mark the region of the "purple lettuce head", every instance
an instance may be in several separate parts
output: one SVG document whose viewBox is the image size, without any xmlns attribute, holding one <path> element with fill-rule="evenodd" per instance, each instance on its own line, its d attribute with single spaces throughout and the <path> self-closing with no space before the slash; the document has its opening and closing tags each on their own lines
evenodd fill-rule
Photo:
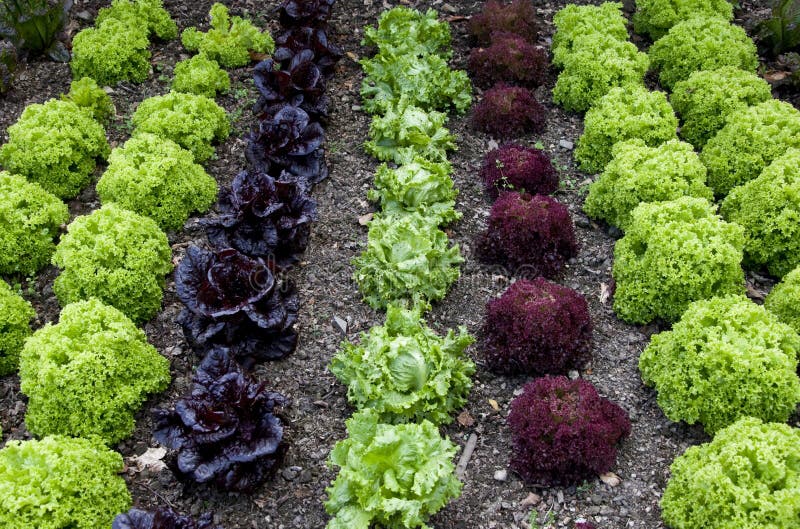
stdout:
<svg viewBox="0 0 800 529">
<path fill-rule="evenodd" d="M 180 477 L 200 483 L 213 483 L 224 490 L 250 493 L 275 470 L 283 454 L 283 427 L 279 418 L 274 415 L 275 407 L 286 405 L 286 399 L 278 393 L 266 391 L 264 385 L 249 379 L 224 348 L 214 348 L 202 361 L 195 375 L 191 394 L 177 402 L 173 410 L 158 409 L 154 411 L 154 438 L 164 446 L 179 451 L 171 469 Z"/>
<path fill-rule="evenodd" d="M 192 245 L 176 270 L 176 286 L 178 296 L 186 307 L 177 318 L 191 346 L 205 351 L 217 346 L 228 347 L 233 357 L 243 366 L 248 369 L 260 361 L 282 358 L 295 350 L 298 336 L 292 325 L 296 322 L 299 300 L 293 285 L 279 283 L 263 260 L 250 258 L 231 247 L 213 253 Z"/>
<path fill-rule="evenodd" d="M 541 18 L 537 14 L 536 9 L 530 0 L 514 0 L 508 4 L 498 0 L 489 0 L 485 3 L 482 11 L 472 16 L 468 25 L 470 34 L 475 38 L 479 45 L 487 46 L 491 43 L 496 33 L 510 33 L 518 36 L 530 43 L 534 43 L 538 40 L 539 27 Z"/>
<path fill-rule="evenodd" d="M 546 49 L 529 43 L 524 39 L 516 35 L 507 33 L 497 33 L 492 36 L 492 44 L 485 48 L 473 48 L 469 56 L 467 69 L 476 85 L 483 88 L 487 88 L 498 82 L 502 82 L 534 88 L 539 86 L 545 82 L 549 64 Z"/>
<path fill-rule="evenodd" d="M 532 194 L 548 195 L 558 190 L 559 180 L 558 173 L 554 167 L 548 154 L 540 149 L 526 147 L 516 144 L 507 144 L 489 152 L 486 156 L 480 173 L 489 194 L 493 199 L 497 198 L 500 191 L 507 190 L 523 191 Z"/>
<path fill-rule="evenodd" d="M 474 106 L 472 116 L 472 125 L 478 130 L 499 138 L 509 138 L 518 136 L 528 133 L 539 133 L 544 131 L 546 126 L 546 109 L 536 101 L 534 94 L 528 89 L 499 83 L 485 92 L 481 101 Z"/>
<path fill-rule="evenodd" d="M 255 86 L 261 94 L 255 108 L 256 114 L 263 114 L 276 105 L 286 102 L 305 111 L 310 116 L 318 120 L 327 116 L 328 99 L 324 92 L 326 88 L 322 71 L 314 61 L 314 52 L 310 50 L 303 50 L 293 56 L 286 68 L 281 68 L 280 63 L 273 59 L 267 59 L 259 63 L 254 69 Z"/>
<path fill-rule="evenodd" d="M 276 47 L 272 57 L 284 68 L 288 67 L 295 55 L 310 50 L 313 54 L 313 60 L 326 78 L 333 75 L 334 67 L 343 55 L 343 51 L 328 39 L 328 35 L 326 26 L 318 27 L 295 27 L 283 33 L 275 39 Z"/>
<path fill-rule="evenodd" d="M 262 173 L 244 171 L 235 178 L 230 189 L 223 190 L 218 205 L 220 215 L 202 221 L 211 244 L 218 249 L 233 248 L 250 257 L 263 259 L 272 268 L 283 269 L 297 262 L 307 247 L 312 223 L 317 217 L 317 206 L 304 187 L 296 182 L 276 180 L 270 176 Z"/>
<path fill-rule="evenodd" d="M 566 261 L 577 254 L 577 244 L 572 221 L 567 208 L 552 197 L 513 192 L 507 192 L 500 195 L 491 210 L 487 230 L 477 238 L 478 250 L 485 261 L 509 267 L 511 273 L 526 277 L 553 277 L 562 269 Z"/>
<path fill-rule="evenodd" d="M 292 175 L 294 179 L 310 185 L 315 184 L 327 177 L 327 168 L 324 162 L 324 132 L 320 123 L 312 121 L 307 112 L 300 108 L 287 103 L 281 103 L 268 108 L 259 117 L 260 121 L 256 131 L 251 134 L 246 154 L 248 160 L 258 172 L 276 175 L 284 171 Z"/>
<path fill-rule="evenodd" d="M 300 26 L 311 27 L 326 23 L 328 20 L 335 0 L 284 0 L 280 7 L 280 23 L 286 27 L 295 27 Z"/>
<path fill-rule="evenodd" d="M 112 524 L 112 529 L 222 529 L 221 526 L 213 524 L 213 516 L 209 513 L 202 514 L 197 521 L 187 516 L 180 515 L 170 508 L 159 508 L 152 512 L 131 508 L 128 513 L 120 514 L 116 516 Z"/>
<path fill-rule="evenodd" d="M 540 277 L 532 281 L 523 279 L 517 281 L 499 298 L 490 301 L 487 305 L 481 348 L 490 369 L 496 372 L 507 374 L 565 374 L 568 370 L 582 368 L 591 357 L 592 326 L 587 302 L 581 294 L 569 288 L 548 281 Z"/>
<path fill-rule="evenodd" d="M 512 401 L 508 421 L 512 437 L 512 449 L 511 466 L 527 482 L 539 485 L 570 485 L 585 479 L 591 479 L 610 470 L 616 462 L 616 444 L 630 433 L 631 425 L 626 412 L 617 405 L 607 399 L 600 397 L 592 384 L 582 379 L 570 380 L 565 377 L 548 377 L 535 379 L 524 386 L 522 394 Z"/>
</svg>

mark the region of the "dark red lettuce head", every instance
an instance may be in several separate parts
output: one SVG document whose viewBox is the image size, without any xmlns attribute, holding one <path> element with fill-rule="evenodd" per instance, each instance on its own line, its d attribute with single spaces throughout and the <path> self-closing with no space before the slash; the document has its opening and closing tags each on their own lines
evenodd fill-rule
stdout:
<svg viewBox="0 0 800 529">
<path fill-rule="evenodd" d="M 540 276 L 552 278 L 562 269 L 566 261 L 577 255 L 577 244 L 572 221 L 568 209 L 552 197 L 513 192 L 506 192 L 501 194 L 491 209 L 487 230 L 479 236 L 476 242 L 479 254 L 484 261 L 508 267 L 508 272 L 521 277 L 534 278 Z"/>
<path fill-rule="evenodd" d="M 312 121 L 306 111 L 288 103 L 281 103 L 268 108 L 259 116 L 260 121 L 256 131 L 250 135 L 250 139 L 246 152 L 247 159 L 257 171 L 278 176 L 282 171 L 292 174 L 294 178 L 310 185 L 315 184 L 327 177 L 327 168 L 324 162 L 324 132 L 320 123 Z"/>
<path fill-rule="evenodd" d="M 284 0 L 280 7 L 280 15 L 279 19 L 281 24 L 286 27 L 293 27 L 302 26 L 311 27 L 326 23 L 328 20 L 335 0 Z"/>
<path fill-rule="evenodd" d="M 566 374 L 569 370 L 582 368 L 591 357 L 592 326 L 587 302 L 581 294 L 567 287 L 550 282 L 541 277 L 532 281 L 524 279 L 518 280 L 500 297 L 490 301 L 487 305 L 481 342 L 481 348 L 489 368 L 497 373 L 538 375 L 547 374 Z"/>
<path fill-rule="evenodd" d="M 570 485 L 586 479 L 591 479 L 612 469 L 616 460 L 616 444 L 630 434 L 631 425 L 626 412 L 613 402 L 599 396 L 594 386 L 583 379 L 571 380 L 565 377 L 548 377 L 537 379 L 525 385 L 522 393 L 512 401 L 508 421 L 512 438 L 511 467 L 527 482 L 541 486 Z"/>
<path fill-rule="evenodd" d="M 298 335 L 294 329 L 299 303 L 296 291 L 291 283 L 278 282 L 265 262 L 258 258 L 251 258 L 232 248 L 211 252 L 192 245 L 177 268 L 175 277 L 177 294 L 185 306 L 178 319 L 190 344 L 202 353 L 216 346 L 227 346 L 232 356 L 243 366 L 248 369 L 260 361 L 282 358 L 295 350 Z"/>
<path fill-rule="evenodd" d="M 529 90 L 522 87 L 508 86 L 500 82 L 492 88 L 485 92 L 481 101 L 474 106 L 472 116 L 472 124 L 475 129 L 499 138 L 509 138 L 518 136 L 528 133 L 542 133 L 546 127 L 546 109 L 536 101 L 534 94 Z"/>
<path fill-rule="evenodd" d="M 178 452 L 171 468 L 180 478 L 200 483 L 212 483 L 226 491 L 251 492 L 268 478 L 278 465 L 283 454 L 283 425 L 274 413 L 276 407 L 285 405 L 287 401 L 281 394 L 267 391 L 263 384 L 251 380 L 231 358 L 228 349 L 215 347 L 205 357 L 198 368 L 191 394 L 179 400 L 173 410 L 158 409 L 154 411 L 154 439 L 165 446 Z"/>
<path fill-rule="evenodd" d="M 335 65 L 343 55 L 343 51 L 328 39 L 328 32 L 325 26 L 318 27 L 296 27 L 284 32 L 275 39 L 276 47 L 272 57 L 284 68 L 288 67 L 295 55 L 308 50 L 313 52 L 313 61 L 320 69 L 326 78 L 333 75 Z"/>
<path fill-rule="evenodd" d="M 222 529 L 221 526 L 213 524 L 213 516 L 209 513 L 202 514 L 197 521 L 187 516 L 180 515 L 170 508 L 159 508 L 152 512 L 131 508 L 128 513 L 117 515 L 112 524 L 112 529 Z"/>
<path fill-rule="evenodd" d="M 501 82 L 533 88 L 537 87 L 545 82 L 549 63 L 546 50 L 542 47 L 531 44 L 519 36 L 507 33 L 493 35 L 492 44 L 485 48 L 475 48 L 470 52 L 467 69 L 476 85 L 483 88 L 488 88 L 497 82 Z"/>
<path fill-rule="evenodd" d="M 317 205 L 302 185 L 296 182 L 275 180 L 271 176 L 253 171 L 244 171 L 235 178 L 230 189 L 223 190 L 218 203 L 220 215 L 202 221 L 211 244 L 216 248 L 235 248 L 247 256 L 263 259 L 271 269 L 284 269 L 297 262 L 307 247 L 312 223 L 317 217 Z"/>
<path fill-rule="evenodd" d="M 494 33 L 502 32 L 515 34 L 530 43 L 535 43 L 538 37 L 539 27 L 539 18 L 533 3 L 529 0 L 513 0 L 509 5 L 499 0 L 488 0 L 480 13 L 472 16 L 469 22 L 469 32 L 477 41 L 479 45 L 486 46 L 492 42 Z"/>
<path fill-rule="evenodd" d="M 324 77 L 321 70 L 314 61 L 314 53 L 310 50 L 304 50 L 294 55 L 288 66 L 282 69 L 279 62 L 270 58 L 259 63 L 254 69 L 254 78 L 256 87 L 261 94 L 255 108 L 256 114 L 262 114 L 275 105 L 286 102 L 302 109 L 310 116 L 318 120 L 327 116 L 328 99 L 325 93 Z"/>
<path fill-rule="evenodd" d="M 559 185 L 559 176 L 548 154 L 542 150 L 523 146 L 518 144 L 507 144 L 491 151 L 486 155 L 481 171 L 481 176 L 485 184 L 487 192 L 495 200 L 501 191 L 515 190 L 535 194 L 549 195 L 556 191 Z"/>
</svg>

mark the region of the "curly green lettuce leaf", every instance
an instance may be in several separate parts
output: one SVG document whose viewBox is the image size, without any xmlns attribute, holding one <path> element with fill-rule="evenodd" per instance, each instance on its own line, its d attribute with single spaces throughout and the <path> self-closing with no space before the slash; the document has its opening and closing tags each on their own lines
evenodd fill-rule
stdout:
<svg viewBox="0 0 800 529">
<path fill-rule="evenodd" d="M 451 55 L 450 45 L 451 39 L 450 27 L 448 23 L 438 21 L 438 14 L 434 9 L 429 9 L 424 13 L 407 7 L 399 6 L 382 13 L 378 20 L 378 26 L 365 28 L 365 37 L 362 42 L 363 45 L 377 46 L 380 54 L 393 55 L 399 57 L 405 55 L 436 54 L 446 59 Z"/>
<path fill-rule="evenodd" d="M 455 138 L 444 125 L 448 116 L 439 112 L 429 112 L 401 101 L 396 107 L 389 108 L 384 115 L 373 117 L 370 127 L 370 140 L 364 144 L 367 152 L 382 161 L 393 161 L 399 165 L 407 162 L 418 156 L 437 162 L 447 162 L 447 151 L 456 149 Z"/>
</svg>

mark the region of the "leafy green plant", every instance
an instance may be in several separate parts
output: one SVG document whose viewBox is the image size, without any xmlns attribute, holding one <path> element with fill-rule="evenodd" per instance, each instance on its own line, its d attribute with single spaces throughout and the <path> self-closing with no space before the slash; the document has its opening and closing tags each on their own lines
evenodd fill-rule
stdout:
<svg viewBox="0 0 800 529">
<path fill-rule="evenodd" d="M 745 231 L 744 259 L 747 266 L 752 267 L 765 266 L 773 276 L 781 277 L 800 265 L 800 198 L 800 149 L 790 148 L 780 157 L 767 166 L 757 178 L 733 189 L 723 202 L 720 210 L 723 217 L 742 226 Z"/>
<path fill-rule="evenodd" d="M 622 42 L 628 41 L 627 21 L 622 12 L 622 2 L 604 2 L 598 6 L 570 4 L 558 11 L 553 18 L 556 31 L 552 39 L 553 64 L 562 68 L 575 47 L 575 41 L 585 36 L 599 38 L 606 36 Z M 590 41 L 584 40 L 584 44 Z"/>
<path fill-rule="evenodd" d="M 50 100 L 43 104 L 33 104 L 26 107 L 17 123 L 8 128 L 9 141 L 0 148 L 0 162 L 8 171 L 25 177 L 32 182 L 39 184 L 47 191 L 62 199 L 71 198 L 90 182 L 98 158 L 104 159 L 110 152 L 103 127 L 92 118 L 90 114 L 70 101 Z"/>
<path fill-rule="evenodd" d="M 370 126 L 370 140 L 363 145 L 368 153 L 383 161 L 392 161 L 399 165 L 410 161 L 419 156 L 435 162 L 447 162 L 447 151 L 456 149 L 455 138 L 444 125 L 447 119 L 446 114 L 439 112 L 427 112 L 417 107 L 405 105 L 401 103 L 398 107 L 388 109 L 383 116 L 374 116 Z"/>
<path fill-rule="evenodd" d="M 18 366 L 19 355 L 25 341 L 31 334 L 30 322 L 36 315 L 32 306 L 15 292 L 6 282 L 0 279 L 0 376 L 4 376 L 15 372 Z"/>
<path fill-rule="evenodd" d="M 387 529 L 428 528 L 426 519 L 443 507 L 448 500 L 459 496 L 463 484 L 455 477 L 452 459 L 456 453 L 456 447 L 450 440 L 441 437 L 437 428 L 430 422 L 390 425 L 378 423 L 378 414 L 371 410 L 363 410 L 347 421 L 348 437 L 334 446 L 328 461 L 328 465 L 340 467 L 338 476 L 326 491 L 329 497 L 325 505 L 326 511 L 333 516 L 326 529 L 368 529 L 376 524 Z"/>
<path fill-rule="evenodd" d="M 171 89 L 176 92 L 185 92 L 212 98 L 216 97 L 218 92 L 225 93 L 230 90 L 230 75 L 222 69 L 216 61 L 209 59 L 203 54 L 199 54 L 191 58 L 176 63 Z M 241 99 L 244 95 L 236 95 Z"/>
<path fill-rule="evenodd" d="M 697 71 L 717 69 L 726 66 L 733 66 L 754 74 L 758 65 L 757 49 L 742 27 L 729 23 L 726 19 L 714 16 L 708 17 L 700 16 L 683 21 L 673 26 L 665 36 L 657 40 L 649 50 L 652 70 L 659 71 L 660 84 L 667 89 L 671 89 L 677 82 L 688 79 L 691 74 Z"/>
<path fill-rule="evenodd" d="M 10 90 L 14 80 L 14 74 L 17 68 L 18 63 L 18 59 L 16 51 L 13 45 L 8 41 L 0 39 L 0 97 L 5 95 Z"/>
<path fill-rule="evenodd" d="M 128 26 L 131 30 L 144 31 L 149 39 L 153 35 L 163 40 L 171 40 L 176 38 L 178 34 L 177 25 L 163 6 L 162 0 L 113 0 L 111 6 L 99 10 L 95 23 L 95 27 L 100 27 L 109 20 L 119 20 Z"/>
<path fill-rule="evenodd" d="M 772 8 L 771 17 L 760 22 L 756 30 L 759 37 L 773 55 L 778 55 L 797 48 L 800 44 L 800 2 L 796 0 L 774 0 Z"/>
<path fill-rule="evenodd" d="M 800 148 L 800 112 L 790 104 L 782 101 L 771 99 L 757 105 L 732 112 L 728 117 L 722 129 L 708 141 L 700 155 L 701 160 L 708 169 L 708 183 L 717 197 L 724 197 L 735 187 L 755 178 L 775 159 L 782 155 L 791 147 Z"/>
<path fill-rule="evenodd" d="M 88 111 L 95 120 L 106 125 L 115 113 L 115 107 L 109 95 L 101 88 L 97 84 L 93 78 L 85 77 L 77 81 L 72 82 L 68 94 L 60 96 L 62 100 L 73 102 L 78 106 Z"/>
<path fill-rule="evenodd" d="M 59 62 L 66 62 L 70 61 L 70 55 L 63 43 L 58 39 L 64 28 L 67 21 L 69 11 L 73 4 L 72 0 L 6 0 L 0 4 L 0 37 L 8 38 L 17 48 L 30 51 L 37 54 L 42 53 L 46 54 L 52 59 Z"/>
<path fill-rule="evenodd" d="M 115 85 L 120 82 L 125 81 L 140 83 L 147 79 L 151 68 L 150 59 L 149 42 L 147 32 L 116 18 L 109 18 L 99 27 L 82 29 L 73 39 L 73 56 L 70 65 L 74 78 L 92 77 L 101 85 Z"/>
<path fill-rule="evenodd" d="M 379 202 L 383 212 L 390 214 L 410 213 L 415 212 L 427 218 L 437 218 L 440 225 L 460 219 L 461 214 L 455 210 L 455 199 L 458 193 L 451 178 L 452 166 L 446 162 L 432 162 L 421 157 L 417 157 L 407 163 L 393 169 L 384 164 L 378 167 L 374 181 L 375 189 L 370 190 L 368 196 L 369 200 Z"/>
<path fill-rule="evenodd" d="M 632 18 L 635 32 L 639 34 L 647 34 L 654 40 L 661 38 L 676 24 L 694 17 L 701 17 L 716 16 L 728 21 L 733 18 L 733 7 L 729 0 L 636 0 L 636 10 Z"/>
<path fill-rule="evenodd" d="M 6 529 L 65 529 L 96 529 L 100 527 L 110 527 L 115 515 L 128 509 L 132 502 L 124 480 L 120 475 L 124 467 L 122 456 L 92 440 L 59 436 L 49 436 L 41 440 L 9 440 L 0 452 L 0 525 Z"/>
<path fill-rule="evenodd" d="M 586 113 L 584 131 L 578 142 L 574 157 L 584 171 L 595 173 L 602 171 L 611 159 L 613 145 L 621 141 L 638 138 L 644 141 L 647 146 L 654 147 L 669 140 L 677 138 L 678 121 L 663 92 L 650 92 L 643 87 L 629 86 L 613 88 L 604 96 Z"/>
<path fill-rule="evenodd" d="M 212 99 L 199 95 L 176 92 L 171 92 L 165 95 L 148 98 L 139 105 L 131 118 L 136 129 L 135 133 L 148 132 L 173 141 L 182 147 L 191 151 L 198 163 L 208 160 L 214 153 L 213 142 L 223 140 L 230 134 L 230 127 L 226 111 Z"/>
<path fill-rule="evenodd" d="M 451 329 L 443 339 L 427 326 L 422 318 L 423 306 L 409 310 L 391 305 L 387 309 L 386 323 L 382 326 L 375 326 L 367 333 L 362 333 L 359 346 L 345 341 L 328 368 L 344 384 L 348 386 L 348 400 L 359 410 L 367 408 L 375 411 L 380 422 L 392 423 L 430 421 L 437 425 L 453 422 L 452 413 L 464 405 L 472 383 L 470 376 L 475 373 L 475 365 L 465 356 L 465 350 L 474 340 L 462 326 L 458 335 Z"/>
<path fill-rule="evenodd" d="M 432 8 L 423 13 L 417 10 L 403 6 L 397 6 L 382 13 L 378 19 L 377 27 L 369 26 L 364 29 L 364 38 L 361 45 L 378 47 L 378 53 L 382 55 L 400 57 L 405 55 L 416 56 L 423 54 L 436 54 L 445 59 L 449 58 L 450 54 L 451 33 L 449 24 L 438 20 L 438 13 Z"/>
<path fill-rule="evenodd" d="M 62 225 L 70 219 L 67 206 L 56 197 L 45 191 L 41 186 L 27 181 L 24 177 L 0 171 L 0 274 L 6 275 L 17 274 L 31 275 L 48 264 L 55 248 L 53 240 L 59 233 Z"/>
<path fill-rule="evenodd" d="M 49 324 L 35 332 L 26 342 L 20 356 L 20 389 L 29 397 L 25 425 L 36 435 L 60 434 L 81 437 L 96 436 L 108 444 L 114 444 L 130 435 L 135 427 L 134 415 L 150 393 L 163 391 L 170 382 L 169 361 L 147 342 L 146 335 L 120 311 L 94 298 L 65 306 L 56 325 Z"/>
<path fill-rule="evenodd" d="M 794 529 L 800 516 L 800 461 L 797 456 L 800 451 L 800 430 L 784 424 L 764 423 L 755 418 L 745 418 L 718 432 L 711 442 L 689 448 L 671 464 L 671 477 L 661 500 L 662 516 L 668 526 L 678 528 L 733 529 L 751 528 Z"/>
<path fill-rule="evenodd" d="M 739 295 L 702 300 L 692 303 L 671 330 L 655 335 L 640 357 L 639 365 L 644 382 L 655 387 L 658 392 L 658 404 L 670 420 L 702 424 L 708 434 L 712 434 L 743 417 L 751 416 L 766 421 L 785 422 L 800 401 L 800 381 L 796 374 L 800 344 L 800 336 L 762 307 Z"/>
<path fill-rule="evenodd" d="M 613 274 L 616 283 L 614 298 L 614 312 L 626 322 L 644 324 L 660 319 L 670 322 L 677 321 L 692 301 L 744 292 L 744 276 L 741 266 L 744 242 L 743 229 L 738 225 L 725 222 L 715 214 L 715 207 L 705 199 L 693 197 L 683 197 L 667 202 L 641 204 L 632 211 L 632 219 L 624 237 L 615 244 Z"/>
<path fill-rule="evenodd" d="M 800 266 L 793 270 L 784 276 L 780 283 L 774 286 L 764 301 L 765 308 L 777 316 L 780 321 L 791 326 L 800 335 Z"/>
<path fill-rule="evenodd" d="M 221 65 L 227 68 L 231 68 L 245 66 L 251 62 L 251 52 L 260 53 L 272 53 L 276 45 L 268 32 L 260 32 L 249 20 L 236 16 L 230 17 L 228 8 L 220 3 L 215 3 L 210 9 L 211 29 L 205 33 L 199 31 L 194 27 L 190 27 L 184 30 L 181 37 L 182 43 L 187 50 L 194 51 L 205 54 L 208 58 L 216 61 Z"/>
<path fill-rule="evenodd" d="M 147 133 L 140 133 L 112 152 L 109 158 L 109 166 L 97 184 L 97 191 L 102 203 L 113 202 L 124 208 L 149 217 L 156 221 L 161 228 L 175 230 L 180 229 L 193 211 L 205 212 L 211 206 L 217 195 L 217 182 L 199 165 L 195 163 L 192 154 L 172 141 Z"/>
<path fill-rule="evenodd" d="M 88 215 L 76 218 L 68 227 L 68 232 L 60 241 L 53 257 L 53 263 L 63 270 L 54 283 L 54 291 L 62 306 L 78 301 L 95 297 L 122 311 L 137 323 L 145 321 L 153 317 L 160 307 L 163 293 L 164 276 L 172 270 L 171 251 L 166 236 L 152 219 L 137 214 L 110 203 Z"/>
<path fill-rule="evenodd" d="M 756 74 L 731 66 L 727 66 L 719 69 L 698 71 L 691 74 L 688 79 L 676 83 L 669 101 L 680 117 L 682 124 L 679 135 L 700 150 L 725 124 L 726 118 L 732 113 L 768 100 L 772 98 L 771 87 L 767 82 Z"/>
<path fill-rule="evenodd" d="M 655 147 L 648 147 L 642 139 L 635 139 L 615 144 L 612 150 L 612 160 L 607 164 L 604 172 L 589 187 L 589 192 L 584 204 L 584 210 L 588 216 L 604 220 L 625 230 L 631 221 L 631 211 L 641 203 L 673 200 L 682 196 L 693 196 L 713 200 L 713 194 L 705 184 L 706 170 L 691 145 L 674 139 Z"/>
<path fill-rule="evenodd" d="M 355 267 L 354 278 L 359 285 L 367 303 L 377 309 L 386 307 L 389 303 L 404 302 L 416 303 L 443 299 L 449 286 L 460 276 L 459 265 L 463 262 L 458 245 L 448 246 L 448 236 L 436 226 L 437 219 L 426 218 L 417 213 L 379 216 L 370 221 L 367 249 L 352 261 Z"/>
</svg>

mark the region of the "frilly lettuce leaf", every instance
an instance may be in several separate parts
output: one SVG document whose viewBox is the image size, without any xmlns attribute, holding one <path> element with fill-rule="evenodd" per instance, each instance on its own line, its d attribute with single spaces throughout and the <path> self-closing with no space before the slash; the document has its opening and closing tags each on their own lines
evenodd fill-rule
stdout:
<svg viewBox="0 0 800 529">
<path fill-rule="evenodd" d="M 364 146 L 368 153 L 383 161 L 392 161 L 398 164 L 406 163 L 415 157 L 420 156 L 432 161 L 443 162 L 447 161 L 447 151 L 456 149 L 454 137 L 444 125 L 448 116 L 439 112 L 427 112 L 421 108 L 410 105 L 401 100 L 395 107 L 389 108 L 383 116 L 374 116 L 370 128 L 370 140 Z"/>
<path fill-rule="evenodd" d="M 398 56 L 403 55 L 417 55 L 423 53 L 437 54 L 447 59 L 451 53 L 450 48 L 451 36 L 449 23 L 437 21 L 438 13 L 432 9 L 427 10 L 424 14 L 408 7 L 398 6 L 383 13 L 378 20 L 378 27 L 365 27 L 365 37 L 362 42 L 363 45 L 373 45 L 378 47 L 379 53 Z"/>
</svg>

